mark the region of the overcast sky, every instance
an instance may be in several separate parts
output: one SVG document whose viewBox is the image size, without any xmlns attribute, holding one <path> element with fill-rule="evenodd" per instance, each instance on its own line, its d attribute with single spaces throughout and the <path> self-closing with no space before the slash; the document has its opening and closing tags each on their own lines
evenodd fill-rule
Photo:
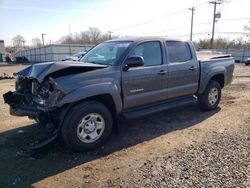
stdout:
<svg viewBox="0 0 250 188">
<path fill-rule="evenodd" d="M 45 40 L 46 43 L 57 41 L 60 37 L 69 33 L 69 24 L 71 34 L 86 30 L 91 26 L 98 27 L 104 34 L 108 31 L 113 31 L 115 35 L 126 36 L 155 35 L 172 37 L 176 38 L 189 39 L 190 28 L 191 12 L 188 8 L 194 6 L 196 9 L 194 17 L 194 40 L 201 38 L 211 38 L 213 10 L 213 5 L 206 0 L 105 0 L 47 0 L 0 0 L 0 39 L 5 40 L 6 45 L 12 45 L 12 38 L 18 34 L 24 36 L 27 44 L 31 44 L 31 38 L 41 38 L 41 33 L 46 33 Z M 215 37 L 228 37 L 232 39 L 242 37 L 246 40 L 247 36 L 244 31 L 244 27 L 250 20 L 250 0 L 227 0 L 222 5 L 218 5 L 217 11 L 222 15 L 216 24 L 216 30 Z"/>
</svg>

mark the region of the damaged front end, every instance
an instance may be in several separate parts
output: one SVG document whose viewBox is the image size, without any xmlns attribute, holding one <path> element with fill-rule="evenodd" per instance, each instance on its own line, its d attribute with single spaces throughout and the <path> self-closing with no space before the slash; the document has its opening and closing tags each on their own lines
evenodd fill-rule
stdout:
<svg viewBox="0 0 250 188">
<path fill-rule="evenodd" d="M 37 80 L 32 78 L 28 78 L 17 73 L 16 78 L 16 91 L 14 92 L 10 91 L 4 94 L 3 96 L 5 103 L 10 104 L 10 114 L 16 116 L 28 116 L 29 118 L 36 119 L 39 123 L 40 116 L 55 110 L 56 103 L 63 95 L 62 89 L 59 89 L 56 83 L 52 78 L 49 78 L 40 84 Z M 40 122 L 43 123 L 45 122 Z"/>
<path fill-rule="evenodd" d="M 5 103 L 9 104 L 10 108 L 10 114 L 16 116 L 27 116 L 32 119 L 36 120 L 39 124 L 46 128 L 47 136 L 46 140 L 43 141 L 29 149 L 38 149 L 54 141 L 58 137 L 61 123 L 64 115 L 67 108 L 71 104 L 59 104 L 60 100 L 71 90 L 73 84 L 67 84 L 63 86 L 57 83 L 56 79 L 61 78 L 64 82 L 68 80 L 68 78 L 62 78 L 62 77 L 74 74 L 81 74 L 85 72 L 93 71 L 99 69 L 107 67 L 108 66 L 86 63 L 67 63 L 51 62 L 45 63 L 35 64 L 24 69 L 15 74 L 16 79 L 14 92 L 10 91 L 4 94 L 3 96 Z"/>
<path fill-rule="evenodd" d="M 10 114 L 14 116 L 27 116 L 32 119 L 33 119 L 46 129 L 47 134 L 46 139 L 39 142 L 40 143 L 29 148 L 29 150 L 35 150 L 40 149 L 53 142 L 58 136 L 58 125 L 57 123 L 60 117 L 60 109 L 56 108 L 56 103 L 63 95 L 63 90 L 59 89 L 56 83 L 52 78 L 47 78 L 44 82 L 40 83 L 35 79 L 26 77 L 20 74 L 16 74 L 16 85 L 15 83 L 16 91 L 10 91 L 4 94 L 3 96 L 5 103 L 9 104 L 10 108 Z"/>
<path fill-rule="evenodd" d="M 44 124 L 44 121 L 40 122 L 40 119 L 47 119 L 47 122 L 52 120 L 49 118 L 52 114 L 54 119 L 56 117 L 54 113 L 57 112 L 60 107 L 57 104 L 60 100 L 66 93 L 63 87 L 54 80 L 54 78 L 64 77 L 64 76 L 83 73 L 106 67 L 107 66 L 87 63 L 69 63 L 51 62 L 45 63 L 35 64 L 24 69 L 15 74 L 16 78 L 16 92 L 8 92 L 3 95 L 4 101 L 10 105 L 10 114 L 17 116 L 27 116 L 34 119 L 43 124 Z M 65 87 L 69 90 L 70 84 Z M 42 116 L 46 116 L 42 118 Z"/>
</svg>

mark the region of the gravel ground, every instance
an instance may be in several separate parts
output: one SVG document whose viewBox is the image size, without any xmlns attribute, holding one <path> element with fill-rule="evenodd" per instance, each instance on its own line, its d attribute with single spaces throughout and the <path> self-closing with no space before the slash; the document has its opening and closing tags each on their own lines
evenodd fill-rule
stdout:
<svg viewBox="0 0 250 188">
<path fill-rule="evenodd" d="M 145 187 L 250 187 L 250 127 L 250 120 L 248 123 L 248 129 L 236 134 L 229 134 L 221 133 L 213 135 L 210 140 L 198 145 L 193 145 L 178 151 L 173 155 L 169 155 L 148 160 L 144 164 L 144 166 L 140 167 L 139 174 L 143 179 L 140 178 L 136 179 L 134 186 Z"/>
</svg>

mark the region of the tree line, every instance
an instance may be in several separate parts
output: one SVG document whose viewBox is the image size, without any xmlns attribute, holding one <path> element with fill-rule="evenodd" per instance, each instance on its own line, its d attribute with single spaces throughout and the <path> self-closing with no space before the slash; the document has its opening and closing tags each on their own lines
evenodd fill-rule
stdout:
<svg viewBox="0 0 250 188">
<path fill-rule="evenodd" d="M 214 40 L 213 45 L 211 45 L 211 39 L 200 39 L 199 41 L 195 41 L 194 43 L 197 49 L 240 49 L 244 48 L 246 49 L 250 49 L 250 41 L 247 42 L 242 39 L 244 38 L 233 39 L 235 40 L 230 40 L 227 38 L 218 38 Z"/>
<path fill-rule="evenodd" d="M 98 28 L 94 27 L 88 27 L 90 28 L 86 31 L 83 31 L 78 33 L 72 34 L 67 35 L 69 36 L 64 36 L 58 41 L 62 44 L 89 44 L 96 45 L 100 43 L 110 39 L 111 38 L 110 35 L 106 34 L 103 34 Z M 117 38 L 117 36 L 112 36 L 112 38 Z"/>
<path fill-rule="evenodd" d="M 96 45 L 100 43 L 110 39 L 112 35 L 104 34 L 98 28 L 94 27 L 89 27 L 88 30 L 77 33 L 67 35 L 60 38 L 56 43 L 63 44 L 87 44 Z M 198 41 L 194 41 L 194 43 L 197 49 L 241 49 L 243 48 L 250 49 L 250 40 L 246 42 L 242 39 L 244 38 L 239 38 L 234 40 L 230 40 L 227 38 L 218 38 L 214 40 L 213 46 L 211 46 L 211 43 L 210 39 L 201 39 Z M 32 46 L 25 45 L 26 41 L 24 37 L 20 35 L 16 35 L 13 39 L 12 38 L 13 44 L 12 50 L 23 48 L 38 47 L 42 46 L 41 39 L 37 38 L 33 38 L 31 42 Z M 245 26 L 245 30 L 246 30 L 250 31 L 250 27 Z M 114 36 L 113 34 L 112 38 L 119 38 L 119 36 Z"/>
</svg>

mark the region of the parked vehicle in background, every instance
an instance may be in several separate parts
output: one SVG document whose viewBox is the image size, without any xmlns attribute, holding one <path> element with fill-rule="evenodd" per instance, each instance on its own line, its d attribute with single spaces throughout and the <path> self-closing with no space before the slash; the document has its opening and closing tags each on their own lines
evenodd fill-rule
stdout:
<svg viewBox="0 0 250 188">
<path fill-rule="evenodd" d="M 219 55 L 208 58 L 203 56 L 198 58 L 192 42 L 186 42 L 164 38 L 130 38 L 107 41 L 98 45 L 92 49 L 78 63 L 68 62 L 63 63 L 54 62 L 35 64 L 24 69 L 17 73 L 16 84 L 16 91 L 4 94 L 4 101 L 10 105 L 10 111 L 11 115 L 28 116 L 35 119 L 50 130 L 51 138 L 61 136 L 68 146 L 75 151 L 85 151 L 93 149 L 103 144 L 121 119 L 131 119 L 179 106 L 198 102 L 199 107 L 204 110 L 214 110 L 219 104 L 221 97 L 221 89 L 232 81 L 234 68 L 234 59 L 226 55 Z"/>
<path fill-rule="evenodd" d="M 246 58 L 244 62 L 246 66 L 249 65 L 250 65 L 250 58 L 247 58 L 247 60 Z"/>
<path fill-rule="evenodd" d="M 64 61 L 78 61 L 88 52 L 80 52 L 71 56 L 66 57 L 63 59 L 61 60 Z"/>
</svg>

